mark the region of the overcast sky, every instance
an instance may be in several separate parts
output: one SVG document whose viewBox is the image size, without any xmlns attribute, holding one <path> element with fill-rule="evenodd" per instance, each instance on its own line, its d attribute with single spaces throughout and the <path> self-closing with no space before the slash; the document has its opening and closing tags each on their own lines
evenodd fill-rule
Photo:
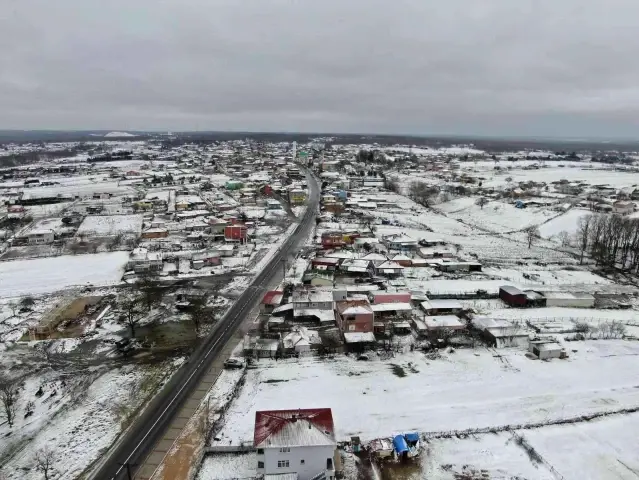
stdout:
<svg viewBox="0 0 639 480">
<path fill-rule="evenodd" d="M 589 137 L 639 137 L 639 2 L 635 0 L 104 0 L 4 0 L 0 9 L 0 128 L 34 129 L 227 130 Z"/>
</svg>

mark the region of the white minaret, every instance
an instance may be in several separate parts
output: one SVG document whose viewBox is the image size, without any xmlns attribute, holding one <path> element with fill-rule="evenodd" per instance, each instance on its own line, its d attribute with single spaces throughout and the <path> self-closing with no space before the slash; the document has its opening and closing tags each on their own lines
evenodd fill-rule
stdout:
<svg viewBox="0 0 639 480">
<path fill-rule="evenodd" d="M 297 143 L 298 142 L 294 141 L 292 147 L 292 158 L 294 162 L 296 159 L 296 155 Z"/>
</svg>

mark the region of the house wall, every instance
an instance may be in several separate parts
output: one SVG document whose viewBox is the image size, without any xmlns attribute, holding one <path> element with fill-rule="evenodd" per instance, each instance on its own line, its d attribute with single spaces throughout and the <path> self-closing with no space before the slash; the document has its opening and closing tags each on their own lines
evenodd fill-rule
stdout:
<svg viewBox="0 0 639 480">
<path fill-rule="evenodd" d="M 411 293 L 372 293 L 372 304 L 391 303 L 410 303 L 411 299 Z"/>
<path fill-rule="evenodd" d="M 163 238 L 168 237 L 169 233 L 168 231 L 161 231 L 157 232 L 144 232 L 141 234 L 141 238 L 149 239 L 158 238 Z"/>
<path fill-rule="evenodd" d="M 280 452 L 280 448 L 265 448 L 263 455 L 257 454 L 257 462 L 264 461 L 264 469 L 258 469 L 257 473 L 271 474 L 284 473 L 298 473 L 298 480 L 309 480 L 321 472 L 327 472 L 327 459 L 330 459 L 333 466 L 333 470 L 327 475 L 326 479 L 334 478 L 334 467 L 333 463 L 335 448 L 334 444 L 325 446 L 312 446 L 290 447 L 290 452 Z M 278 467 L 278 461 L 289 460 L 289 467 Z"/>
<path fill-rule="evenodd" d="M 338 312 L 337 317 L 341 318 L 340 325 L 343 332 L 373 332 L 374 314 L 372 313 L 368 314 L 346 315 L 342 317 Z"/>
<path fill-rule="evenodd" d="M 510 305 L 525 306 L 527 300 L 525 294 L 521 293 L 522 294 L 513 295 L 501 289 L 499 291 L 499 298 L 505 302 Z"/>
<path fill-rule="evenodd" d="M 527 348 L 529 343 L 529 339 L 528 335 L 522 335 L 503 337 L 494 337 L 489 334 L 489 337 L 494 341 L 496 349 L 497 348 L 520 347 Z"/>
<path fill-rule="evenodd" d="M 546 298 L 546 307 L 555 307 L 578 308 L 593 308 L 595 303 L 594 297 L 592 298 Z"/>
<path fill-rule="evenodd" d="M 28 239 L 28 243 L 31 244 L 46 244 L 53 243 L 54 241 L 54 236 L 53 231 L 49 233 L 40 235 L 29 235 Z"/>
</svg>

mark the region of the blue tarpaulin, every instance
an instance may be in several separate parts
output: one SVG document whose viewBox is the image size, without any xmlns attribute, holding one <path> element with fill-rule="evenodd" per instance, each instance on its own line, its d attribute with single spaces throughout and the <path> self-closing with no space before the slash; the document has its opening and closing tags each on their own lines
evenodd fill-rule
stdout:
<svg viewBox="0 0 639 480">
<path fill-rule="evenodd" d="M 412 433 L 408 433 L 404 434 L 405 439 L 406 441 L 411 443 L 415 443 L 419 441 L 419 437 L 418 433 L 414 432 Z"/>
<path fill-rule="evenodd" d="M 398 435 L 394 437 L 393 442 L 394 448 L 397 454 L 401 454 L 408 451 L 408 446 L 405 439 L 403 435 Z"/>
</svg>

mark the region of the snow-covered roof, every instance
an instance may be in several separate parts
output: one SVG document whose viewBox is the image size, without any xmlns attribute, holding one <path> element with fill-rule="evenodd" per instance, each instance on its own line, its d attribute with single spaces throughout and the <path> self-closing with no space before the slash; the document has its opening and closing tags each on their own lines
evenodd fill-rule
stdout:
<svg viewBox="0 0 639 480">
<path fill-rule="evenodd" d="M 367 343 L 371 342 L 371 343 L 376 341 L 374 334 L 371 332 L 344 332 L 344 339 L 346 343 Z"/>
<path fill-rule="evenodd" d="M 440 328 L 456 328 L 463 327 L 464 325 L 459 318 L 453 315 L 445 315 L 441 316 L 426 316 L 423 321 L 429 329 Z"/>
<path fill-rule="evenodd" d="M 317 331 L 308 329 L 302 326 L 296 326 L 288 334 L 284 336 L 283 341 L 284 348 L 293 348 L 298 345 L 304 345 L 321 344 L 321 340 Z"/>
<path fill-rule="evenodd" d="M 463 305 L 457 300 L 451 299 L 431 299 L 421 302 L 421 305 L 424 310 L 439 309 L 462 309 Z"/>
<path fill-rule="evenodd" d="M 345 300 L 336 302 L 336 308 L 338 312 L 342 315 L 350 315 L 365 314 L 369 314 L 373 312 L 369 303 L 368 300 Z"/>
<path fill-rule="evenodd" d="M 378 266 L 377 268 L 381 270 L 402 270 L 404 267 L 397 263 L 393 261 L 386 261 Z"/>
<path fill-rule="evenodd" d="M 381 303 L 379 304 L 370 305 L 374 313 L 375 312 L 398 311 L 411 311 L 412 309 L 410 303 Z"/>
<path fill-rule="evenodd" d="M 321 322 L 325 322 L 334 321 L 335 319 L 333 310 L 309 309 L 294 309 L 294 317 L 307 316 L 313 316 L 317 318 Z"/>
<path fill-rule="evenodd" d="M 260 411 L 256 412 L 254 435 L 254 447 L 258 448 L 302 446 L 335 445 L 335 434 L 331 409 L 327 408 L 311 409 Z"/>
<path fill-rule="evenodd" d="M 311 289 L 309 290 L 297 290 L 293 292 L 292 299 L 292 303 L 316 303 L 333 302 L 333 296 L 332 291 L 328 290 Z"/>
</svg>

